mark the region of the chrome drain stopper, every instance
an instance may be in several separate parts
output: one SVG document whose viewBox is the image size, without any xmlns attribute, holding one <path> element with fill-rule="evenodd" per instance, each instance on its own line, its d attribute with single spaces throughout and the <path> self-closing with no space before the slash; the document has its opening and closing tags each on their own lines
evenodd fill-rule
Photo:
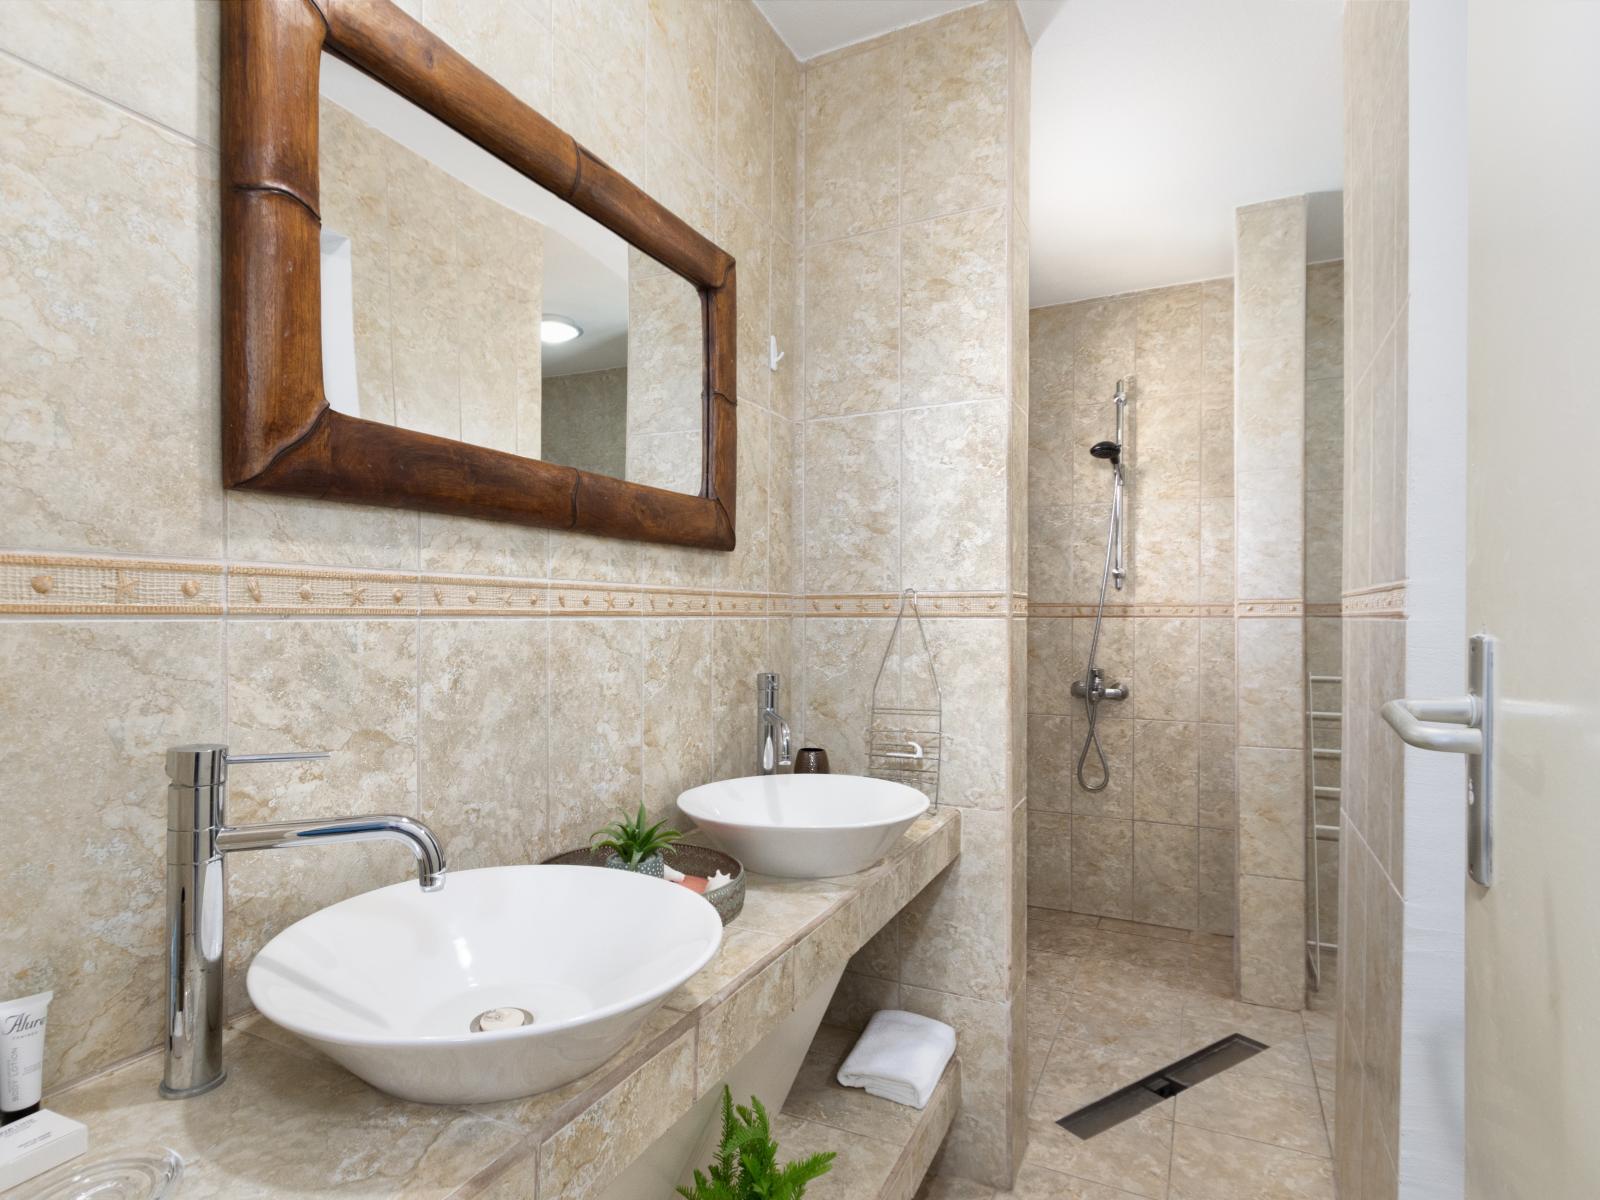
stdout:
<svg viewBox="0 0 1600 1200">
<path fill-rule="evenodd" d="M 519 1007 L 497 1007 L 482 1012 L 471 1021 L 469 1028 L 471 1032 L 493 1032 L 530 1025 L 534 1022 L 534 1015 L 529 1011 Z"/>
</svg>

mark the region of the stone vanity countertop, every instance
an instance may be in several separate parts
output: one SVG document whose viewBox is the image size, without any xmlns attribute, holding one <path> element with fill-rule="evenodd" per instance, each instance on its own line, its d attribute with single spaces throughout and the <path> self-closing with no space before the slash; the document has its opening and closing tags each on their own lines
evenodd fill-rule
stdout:
<svg viewBox="0 0 1600 1200">
<path fill-rule="evenodd" d="M 666 1000 L 630 1044 L 592 1074 L 552 1092 L 515 1101 L 460 1107 L 420 1105 L 382 1094 L 256 1014 L 232 1023 L 225 1038 L 226 1084 L 206 1095 L 177 1103 L 158 1097 L 161 1057 L 152 1054 L 49 1097 L 47 1105 L 89 1126 L 89 1158 L 174 1148 L 187 1164 L 177 1200 L 324 1195 L 371 1197 L 581 1200 L 599 1193 L 830 973 L 837 970 L 960 853 L 960 812 L 946 808 L 920 818 L 882 862 L 854 876 L 802 881 L 749 875 L 744 911 L 728 928 L 713 962 Z"/>
</svg>

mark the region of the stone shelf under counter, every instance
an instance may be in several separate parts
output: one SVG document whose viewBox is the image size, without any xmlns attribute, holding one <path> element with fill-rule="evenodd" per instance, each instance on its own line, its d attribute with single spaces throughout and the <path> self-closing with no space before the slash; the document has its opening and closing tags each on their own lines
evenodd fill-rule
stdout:
<svg viewBox="0 0 1600 1200">
<path fill-rule="evenodd" d="M 860 1033 L 825 1024 L 818 1030 L 773 1132 L 780 1147 L 780 1161 L 790 1161 L 824 1150 L 838 1155 L 830 1172 L 807 1187 L 807 1200 L 912 1200 L 949 1129 L 960 1103 L 960 1058 L 951 1058 L 924 1110 L 920 1110 L 867 1094 L 864 1090 L 839 1086 L 836 1075 Z"/>
<path fill-rule="evenodd" d="M 225 1039 L 226 1084 L 189 1101 L 165 1101 L 156 1094 L 162 1059 L 152 1054 L 48 1097 L 47 1106 L 89 1125 L 90 1157 L 172 1148 L 187 1164 L 179 1200 L 325 1195 L 426 1200 L 580 1200 L 597 1195 L 792 1011 L 797 1003 L 844 963 L 960 854 L 960 811 L 946 807 L 919 819 L 883 861 L 856 875 L 802 882 L 750 875 L 744 911 L 727 929 L 716 958 L 657 1010 L 630 1044 L 590 1075 L 549 1093 L 514 1101 L 460 1107 L 414 1104 L 382 1094 L 256 1014 L 232 1023 Z"/>
</svg>

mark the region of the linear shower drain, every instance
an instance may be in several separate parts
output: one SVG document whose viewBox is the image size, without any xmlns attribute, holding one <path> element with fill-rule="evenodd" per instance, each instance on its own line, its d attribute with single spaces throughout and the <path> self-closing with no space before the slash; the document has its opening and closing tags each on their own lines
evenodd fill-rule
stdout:
<svg viewBox="0 0 1600 1200">
<path fill-rule="evenodd" d="M 1082 1139 L 1087 1139 L 1127 1120 L 1198 1083 L 1242 1062 L 1267 1049 L 1268 1045 L 1237 1033 L 1222 1039 L 1057 1120 L 1056 1124 Z"/>
</svg>

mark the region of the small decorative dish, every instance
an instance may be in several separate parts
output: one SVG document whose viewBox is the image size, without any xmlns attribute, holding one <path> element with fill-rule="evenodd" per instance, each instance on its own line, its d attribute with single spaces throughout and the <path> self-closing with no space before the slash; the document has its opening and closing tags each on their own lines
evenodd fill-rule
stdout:
<svg viewBox="0 0 1600 1200">
<path fill-rule="evenodd" d="M 716 910 L 725 926 L 731 923 L 743 909 L 746 889 L 746 875 L 742 864 L 732 856 L 715 849 L 686 842 L 679 842 L 663 853 L 666 866 L 689 876 L 709 879 L 719 871 L 731 877 L 731 883 L 703 894 Z M 571 850 L 543 860 L 550 864 L 603 867 L 611 852 L 603 848 L 596 847 Z"/>
</svg>

